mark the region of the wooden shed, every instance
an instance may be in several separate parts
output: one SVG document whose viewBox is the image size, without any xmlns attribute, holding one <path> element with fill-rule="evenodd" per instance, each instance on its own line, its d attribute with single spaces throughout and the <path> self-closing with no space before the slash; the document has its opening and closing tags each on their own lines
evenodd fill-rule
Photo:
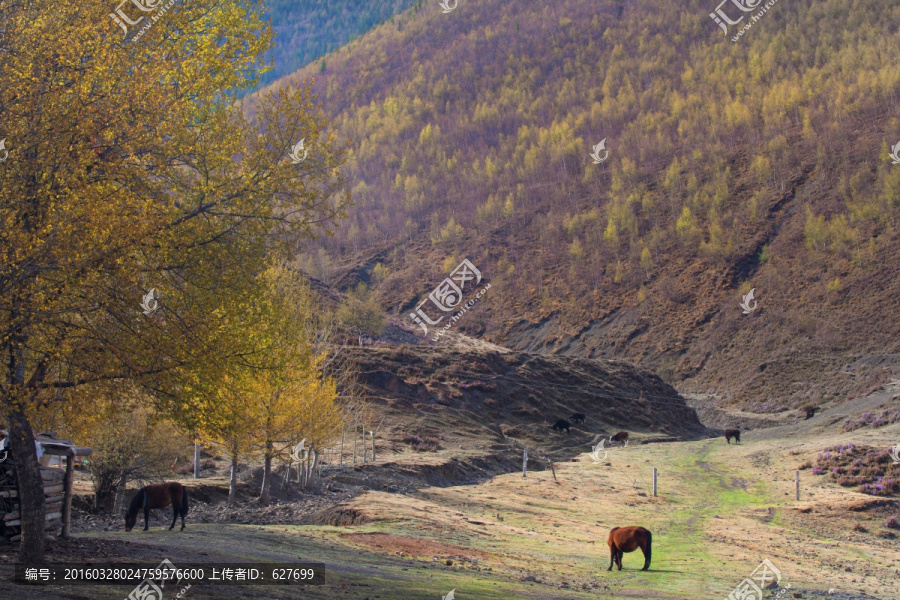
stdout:
<svg viewBox="0 0 900 600">
<path fill-rule="evenodd" d="M 92 448 L 79 448 L 70 440 L 59 439 L 51 435 L 44 434 L 35 436 L 35 441 L 38 452 L 45 499 L 45 531 L 50 540 L 58 536 L 65 537 L 69 536 L 74 470 L 74 463 L 77 457 L 90 456 Z M 0 452 L 4 460 L 0 464 L 0 537 L 12 542 L 18 541 L 21 537 L 21 519 L 18 484 L 15 469 L 7 454 Z"/>
</svg>

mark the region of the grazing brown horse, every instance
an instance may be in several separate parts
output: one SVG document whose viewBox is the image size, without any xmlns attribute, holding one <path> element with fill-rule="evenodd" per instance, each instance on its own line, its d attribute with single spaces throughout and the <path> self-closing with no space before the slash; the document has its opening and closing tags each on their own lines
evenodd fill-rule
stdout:
<svg viewBox="0 0 900 600">
<path fill-rule="evenodd" d="M 568 435 L 570 432 L 570 428 L 571 426 L 569 422 L 564 419 L 558 419 L 552 427 L 552 429 L 561 431 L 565 429 Z"/>
<path fill-rule="evenodd" d="M 618 566 L 618 570 L 622 570 L 622 557 L 625 552 L 632 552 L 638 548 L 642 550 L 645 560 L 642 571 L 648 570 L 651 562 L 651 555 L 652 535 L 650 531 L 640 526 L 631 526 L 627 527 L 616 527 L 611 530 L 608 539 L 608 543 L 611 554 L 611 559 L 608 571 L 611 571 L 614 563 Z"/>
<path fill-rule="evenodd" d="M 627 448 L 629 436 L 628 432 L 621 431 L 610 437 L 610 442 L 614 442 L 612 441 L 623 443 Z"/>
<path fill-rule="evenodd" d="M 726 442 L 730 444 L 731 437 L 735 439 L 735 443 L 740 443 L 740 429 L 725 429 Z"/>
<path fill-rule="evenodd" d="M 188 511 L 188 496 L 187 489 L 178 482 L 169 482 L 142 487 L 132 499 L 125 517 L 125 531 L 131 531 L 135 524 L 139 510 L 143 509 L 145 520 L 144 531 L 148 530 L 149 509 L 165 508 L 171 504 L 173 508 L 173 521 L 169 529 L 173 529 L 179 515 L 181 516 L 181 530 L 185 529 L 185 517 Z"/>
</svg>

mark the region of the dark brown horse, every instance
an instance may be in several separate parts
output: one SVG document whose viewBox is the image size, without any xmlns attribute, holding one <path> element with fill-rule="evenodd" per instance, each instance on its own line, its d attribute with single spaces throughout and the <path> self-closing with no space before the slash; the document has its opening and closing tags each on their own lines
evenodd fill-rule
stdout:
<svg viewBox="0 0 900 600">
<path fill-rule="evenodd" d="M 725 434 L 727 443 L 731 443 L 731 438 L 735 438 L 735 443 L 740 443 L 740 429 L 726 429 Z"/>
<path fill-rule="evenodd" d="M 623 443 L 627 448 L 628 443 L 629 435 L 627 431 L 621 431 L 610 437 L 610 442 L 614 442 L 612 441 Z"/>
<path fill-rule="evenodd" d="M 564 428 L 566 431 L 569 435 L 571 425 L 567 420 L 563 419 L 558 419 L 552 427 L 552 429 L 562 431 Z"/>
<path fill-rule="evenodd" d="M 179 515 L 181 516 L 181 530 L 185 529 L 185 520 L 188 510 L 188 496 L 187 489 L 178 482 L 169 482 L 142 487 L 132 499 L 125 517 L 125 530 L 130 532 L 136 523 L 138 512 L 143 509 L 145 520 L 144 531 L 148 530 L 149 509 L 165 508 L 171 504 L 173 508 L 173 521 L 169 529 L 173 529 Z"/>
<path fill-rule="evenodd" d="M 575 424 L 579 424 L 584 422 L 586 418 L 586 415 L 582 413 L 575 413 L 569 417 L 570 421 Z"/>
<path fill-rule="evenodd" d="M 651 562 L 651 554 L 652 536 L 650 531 L 640 526 L 631 526 L 627 527 L 616 527 L 611 530 L 608 539 L 608 543 L 611 554 L 611 560 L 608 570 L 612 570 L 613 564 L 617 564 L 618 570 L 622 570 L 622 557 L 625 552 L 631 552 L 639 548 L 641 549 L 645 560 L 642 571 L 648 570 Z"/>
</svg>

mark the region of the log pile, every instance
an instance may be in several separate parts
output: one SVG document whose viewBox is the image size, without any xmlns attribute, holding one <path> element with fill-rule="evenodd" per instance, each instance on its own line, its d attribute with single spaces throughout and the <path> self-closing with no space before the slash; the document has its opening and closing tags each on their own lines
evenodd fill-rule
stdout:
<svg viewBox="0 0 900 600">
<path fill-rule="evenodd" d="M 12 542 L 18 541 L 20 537 L 21 516 L 15 471 L 10 460 L 0 464 L 0 535 Z M 45 467 L 40 467 L 44 490 L 45 512 L 45 531 L 50 538 L 57 536 L 63 525 L 63 514 L 65 495 L 65 471 L 59 468 Z"/>
</svg>

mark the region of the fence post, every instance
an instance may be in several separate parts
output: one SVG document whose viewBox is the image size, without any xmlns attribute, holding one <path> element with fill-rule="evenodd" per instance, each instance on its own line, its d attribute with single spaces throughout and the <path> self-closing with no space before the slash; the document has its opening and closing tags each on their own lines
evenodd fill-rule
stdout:
<svg viewBox="0 0 900 600">
<path fill-rule="evenodd" d="M 525 448 L 523 454 L 523 465 L 522 470 L 523 468 L 523 477 L 526 477 L 527 461 L 528 461 L 527 448 Z"/>
<path fill-rule="evenodd" d="M 200 464 L 199 449 L 197 441 L 195 439 L 194 448 L 194 473 L 193 478 L 198 480 L 199 476 Z"/>
<path fill-rule="evenodd" d="M 653 497 L 657 497 L 658 486 L 657 485 L 657 468 L 653 467 Z"/>
<path fill-rule="evenodd" d="M 795 473 L 795 492 L 796 500 L 799 501 L 800 499 L 800 472 L 798 469 Z"/>
</svg>

